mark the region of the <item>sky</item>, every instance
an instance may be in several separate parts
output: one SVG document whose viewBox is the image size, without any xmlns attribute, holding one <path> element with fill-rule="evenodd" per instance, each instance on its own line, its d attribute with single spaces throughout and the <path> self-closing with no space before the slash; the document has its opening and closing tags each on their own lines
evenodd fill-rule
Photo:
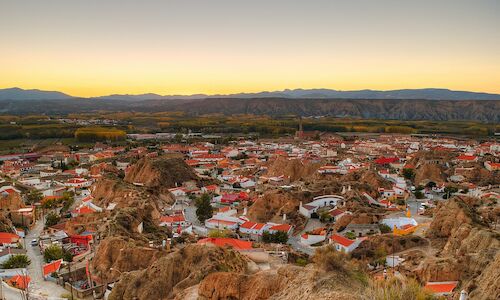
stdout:
<svg viewBox="0 0 500 300">
<path fill-rule="evenodd" d="M 500 0 L 351 0 L 347 1 L 327 0 L 198 0 L 104 0 L 69 1 L 65 0 L 0 0 L 0 88 L 16 87 L 55 90 L 82 97 L 112 94 L 137 94 L 151 92 L 161 94 L 221 94 L 266 91 L 300 88 L 329 88 L 341 90 L 422 88 L 429 87 L 500 93 Z"/>
</svg>

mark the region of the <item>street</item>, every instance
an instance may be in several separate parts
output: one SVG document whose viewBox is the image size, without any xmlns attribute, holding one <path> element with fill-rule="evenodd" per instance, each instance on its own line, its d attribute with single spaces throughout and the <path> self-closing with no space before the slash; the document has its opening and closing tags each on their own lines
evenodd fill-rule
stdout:
<svg viewBox="0 0 500 300">
<path fill-rule="evenodd" d="M 25 238 L 27 254 L 31 260 L 31 264 L 27 267 L 30 278 L 31 276 L 31 281 L 29 287 L 30 293 L 44 296 L 60 298 L 62 294 L 67 294 L 68 292 L 62 287 L 53 282 L 44 280 L 42 271 L 42 267 L 45 262 L 42 254 L 41 254 L 38 246 L 31 246 L 30 243 L 31 240 L 39 237 L 43 229 L 43 220 L 39 220 Z M 6 299 L 10 300 L 9 298 Z"/>
</svg>

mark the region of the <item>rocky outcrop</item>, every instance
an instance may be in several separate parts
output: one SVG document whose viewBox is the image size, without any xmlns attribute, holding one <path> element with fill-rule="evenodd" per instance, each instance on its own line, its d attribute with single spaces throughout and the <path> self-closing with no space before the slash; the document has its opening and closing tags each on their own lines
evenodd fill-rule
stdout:
<svg viewBox="0 0 500 300">
<path fill-rule="evenodd" d="M 403 251 L 413 248 L 418 247 L 427 246 L 428 242 L 424 239 L 418 236 L 398 236 L 391 234 L 386 234 L 382 235 L 374 236 L 362 242 L 352 253 L 352 257 L 357 258 L 373 258 L 380 254 L 386 255 Z"/>
<path fill-rule="evenodd" d="M 232 299 L 239 300 L 259 300 L 272 299 L 276 300 L 299 299 L 311 300 L 316 299 L 360 299 L 359 293 L 362 288 L 362 284 L 348 275 L 336 272 L 323 273 L 311 266 L 305 268 L 293 266 L 286 266 L 275 270 L 263 271 L 252 275 L 225 273 L 214 273 L 206 277 L 200 284 L 198 292 L 200 300 Z"/>
<path fill-rule="evenodd" d="M 142 246 L 137 246 L 135 242 L 119 237 L 111 237 L 103 240 L 100 244 L 92 261 L 93 270 L 95 274 L 99 274 L 99 278 L 107 282 L 111 282 L 119 278 L 121 273 L 119 272 L 124 272 L 140 270 L 146 268 L 159 258 L 166 255 L 167 251 L 162 251 Z"/>
<path fill-rule="evenodd" d="M 106 208 L 112 203 L 116 204 L 115 209 L 127 208 L 131 207 L 136 208 L 148 213 L 152 220 L 158 220 L 160 216 L 160 211 L 172 201 L 168 196 L 164 197 L 160 197 L 143 187 L 134 186 L 134 185 L 126 182 L 115 176 L 109 174 L 101 179 L 92 187 L 92 194 L 94 197 L 94 203 L 102 208 Z"/>
<path fill-rule="evenodd" d="M 0 212 L 0 232 L 13 232 L 13 227 L 14 229 L 12 222 L 2 214 Z"/>
<path fill-rule="evenodd" d="M 287 220 L 289 220 L 295 225 L 303 224 L 304 220 L 302 216 L 298 212 L 300 201 L 306 198 L 301 195 L 294 194 L 281 190 L 272 190 L 264 194 L 263 197 L 259 197 L 250 207 L 247 215 L 252 221 L 263 222 L 273 221 L 279 223 L 283 223 L 283 214 L 287 214 Z"/>
<path fill-rule="evenodd" d="M 171 188 L 190 180 L 198 181 L 199 179 L 192 168 L 187 165 L 179 155 L 167 155 L 156 158 L 150 158 L 146 157 L 142 158 L 134 164 L 128 169 L 125 177 L 125 181 L 131 183 L 138 183 L 150 188 L 153 188 L 161 193 L 168 193 L 166 189 Z"/>
<path fill-rule="evenodd" d="M 285 157 L 278 157 L 269 163 L 271 164 L 268 166 L 267 175 L 270 176 L 281 176 L 283 175 L 290 178 L 291 183 L 292 182 L 306 178 L 314 175 L 321 164 L 317 163 L 313 163 L 305 161 L 298 159 L 289 159 Z"/>
<path fill-rule="evenodd" d="M 231 272 L 237 274 L 242 274 L 246 272 L 248 263 L 245 257 L 232 250 L 213 246 L 192 244 L 158 259 L 146 269 L 123 274 L 119 281 L 115 286 L 109 298 L 110 300 L 125 299 L 169 299 L 174 298 L 176 294 L 188 288 L 197 284 L 212 272 Z"/>
<path fill-rule="evenodd" d="M 416 272 L 422 281 L 460 280 L 460 289 L 464 289 L 469 292 L 470 299 L 496 299 L 500 292 L 500 234 L 489 227 L 478 215 L 481 203 L 479 199 L 467 197 L 455 197 L 437 207 L 435 216 L 426 235 L 436 244 L 442 244 L 439 254 L 435 257 L 427 258 Z M 436 243 L 441 240 L 445 242 Z"/>
</svg>

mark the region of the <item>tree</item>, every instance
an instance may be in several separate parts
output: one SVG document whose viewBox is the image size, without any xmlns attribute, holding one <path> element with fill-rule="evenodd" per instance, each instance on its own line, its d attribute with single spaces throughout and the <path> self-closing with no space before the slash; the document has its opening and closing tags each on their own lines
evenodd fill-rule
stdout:
<svg viewBox="0 0 500 300">
<path fill-rule="evenodd" d="M 333 219 L 332 218 L 331 214 L 327 211 L 320 213 L 320 221 L 324 223 L 329 222 Z"/>
<path fill-rule="evenodd" d="M 390 233 L 392 230 L 391 229 L 388 225 L 384 224 L 379 224 L 379 228 L 381 232 L 381 233 L 385 234 L 386 233 Z"/>
<path fill-rule="evenodd" d="M 286 232 L 282 231 L 276 231 L 275 233 L 271 233 L 267 231 L 264 231 L 262 237 L 262 241 L 266 243 L 277 243 L 286 244 L 288 240 L 288 235 Z"/>
<path fill-rule="evenodd" d="M 457 193 L 458 192 L 458 188 L 450 186 L 448 186 L 444 188 L 444 193 L 446 194 L 442 197 L 445 199 L 449 199 L 450 197 L 453 193 Z"/>
<path fill-rule="evenodd" d="M 37 190 L 31 190 L 28 194 L 26 199 L 29 204 L 33 204 L 39 202 L 43 199 L 43 196 L 41 192 Z"/>
<path fill-rule="evenodd" d="M 44 252 L 44 258 L 46 262 L 51 262 L 59 259 L 63 259 L 64 261 L 71 262 L 73 258 L 73 255 L 68 251 L 64 250 L 61 246 L 53 244 L 46 248 Z"/>
<path fill-rule="evenodd" d="M 208 194 L 204 193 L 201 197 L 196 200 L 195 205 L 197 209 L 196 210 L 196 214 L 199 221 L 203 223 L 206 220 L 211 218 L 213 214 L 213 209 L 210 202 L 210 197 Z"/>
<path fill-rule="evenodd" d="M 419 199 L 423 199 L 425 197 L 422 191 L 419 190 L 414 193 L 416 198 Z"/>
<path fill-rule="evenodd" d="M 59 215 L 53 212 L 50 212 L 46 217 L 46 219 L 45 226 L 48 227 L 58 224 L 60 220 L 61 219 Z"/>
<path fill-rule="evenodd" d="M 63 208 L 62 206 L 61 212 L 65 212 L 69 210 L 69 209 L 73 204 L 75 200 L 74 199 L 74 193 L 72 192 L 65 192 L 63 195 L 62 199 L 61 197 L 61 201 L 63 204 Z"/>
<path fill-rule="evenodd" d="M 405 168 L 404 170 L 403 168 L 403 177 L 408 180 L 413 180 L 415 177 L 415 172 L 414 170 L 409 168 Z"/>
<path fill-rule="evenodd" d="M 437 186 L 437 184 L 435 182 L 431 181 L 429 181 L 426 185 L 427 188 L 431 188 L 431 189 Z"/>
<path fill-rule="evenodd" d="M 24 268 L 28 266 L 31 262 L 28 256 L 27 256 L 23 254 L 18 254 L 20 255 L 14 255 L 10 257 L 7 261 L 2 264 L 2 268 L 7 269 Z"/>
<path fill-rule="evenodd" d="M 57 245 L 51 245 L 47 247 L 44 252 L 44 258 L 46 262 L 50 262 L 63 258 L 64 254 L 63 248 Z"/>
<path fill-rule="evenodd" d="M 353 232 L 348 232 L 345 234 L 345 238 L 346 236 L 347 238 L 352 240 L 356 238 L 356 234 Z"/>
</svg>

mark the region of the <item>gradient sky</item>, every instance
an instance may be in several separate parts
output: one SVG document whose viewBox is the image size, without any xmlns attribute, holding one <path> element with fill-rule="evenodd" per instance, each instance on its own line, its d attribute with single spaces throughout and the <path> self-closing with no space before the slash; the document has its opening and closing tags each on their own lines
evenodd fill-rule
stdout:
<svg viewBox="0 0 500 300">
<path fill-rule="evenodd" d="M 14 87 L 58 90 L 77 96 L 92 96 L 116 93 L 145 93 L 174 94 L 251 92 L 289 88 L 386 89 L 434 87 L 500 93 L 500 0 L 351 0 L 347 1 L 281 0 L 224 0 L 177 1 L 159 0 L 83 0 L 79 1 L 59 0 L 0 0 L 0 88 Z"/>
</svg>

